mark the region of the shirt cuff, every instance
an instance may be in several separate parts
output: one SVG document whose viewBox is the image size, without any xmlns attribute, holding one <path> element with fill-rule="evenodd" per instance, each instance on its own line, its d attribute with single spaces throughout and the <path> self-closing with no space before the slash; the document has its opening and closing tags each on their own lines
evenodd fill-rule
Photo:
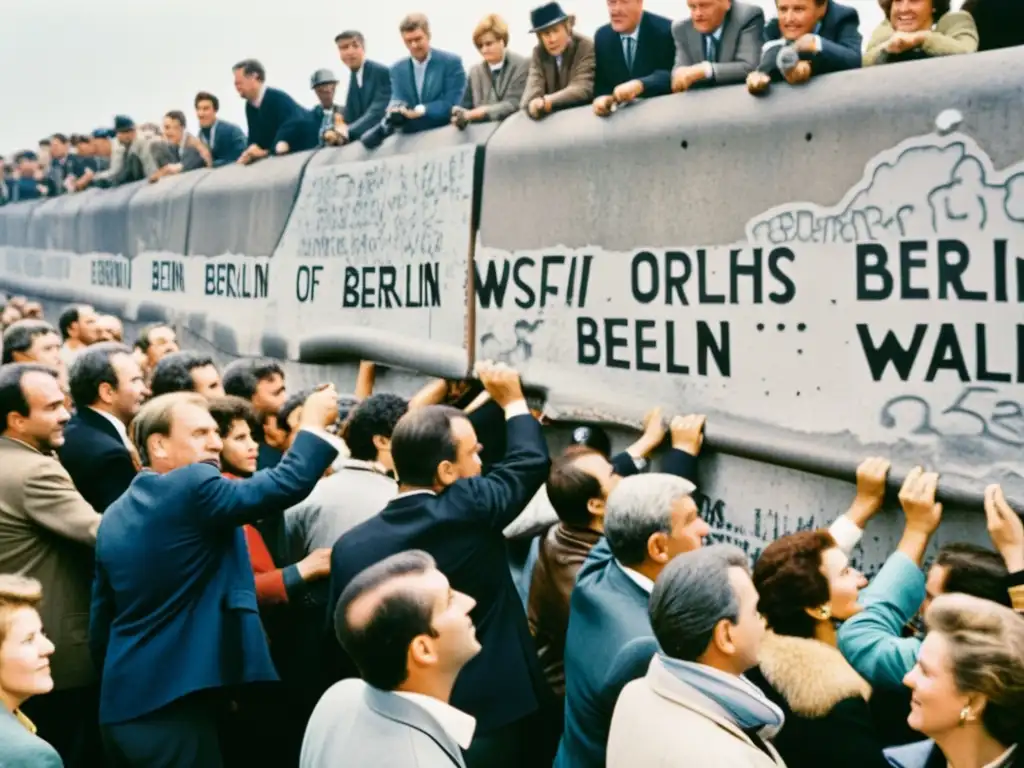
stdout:
<svg viewBox="0 0 1024 768">
<path fill-rule="evenodd" d="M 848 556 L 862 539 L 864 531 L 844 514 L 835 520 L 829 528 L 829 532 L 835 540 L 838 547 Z"/>
<path fill-rule="evenodd" d="M 815 53 L 821 53 L 823 48 L 821 35 L 815 33 L 814 37 L 815 45 Z"/>
<path fill-rule="evenodd" d="M 423 116 L 426 112 L 426 105 L 420 104 L 415 107 L 413 111 L 419 116 Z"/>
<path fill-rule="evenodd" d="M 712 62 L 704 61 L 704 67 L 706 79 L 710 80 L 714 80 L 714 68 Z"/>
<path fill-rule="evenodd" d="M 506 420 L 523 415 L 529 415 L 530 411 L 527 403 L 526 398 L 514 401 L 508 404 L 504 409 Z"/>
<path fill-rule="evenodd" d="M 639 473 L 645 470 L 648 465 L 648 460 L 644 457 L 631 457 L 633 460 L 633 462 Z"/>
</svg>

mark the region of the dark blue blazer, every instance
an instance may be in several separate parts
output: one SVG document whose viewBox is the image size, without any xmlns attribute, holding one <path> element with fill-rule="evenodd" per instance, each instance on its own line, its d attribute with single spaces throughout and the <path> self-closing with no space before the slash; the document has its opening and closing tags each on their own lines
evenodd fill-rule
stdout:
<svg viewBox="0 0 1024 768">
<path fill-rule="evenodd" d="M 127 490 L 137 473 L 128 449 L 115 428 L 104 416 L 89 408 L 78 409 L 64 430 L 65 443 L 58 451 L 58 457 L 72 479 L 78 491 L 97 513 L 101 514 Z"/>
<path fill-rule="evenodd" d="M 426 71 L 422 94 L 417 93 L 412 58 L 406 58 L 392 66 L 390 72 L 392 91 L 392 103 L 401 103 L 411 108 L 421 104 L 426 107 L 426 115 L 403 124 L 403 132 L 412 133 L 444 126 L 450 124 L 452 107 L 461 104 L 466 87 L 467 77 L 461 58 L 455 54 L 437 49 L 432 49 Z"/>
<path fill-rule="evenodd" d="M 395 553 L 417 548 L 430 552 L 454 589 L 465 593 L 477 601 L 471 614 L 483 650 L 461 671 L 451 697 L 452 705 L 478 718 L 478 733 L 485 734 L 536 712 L 545 684 L 525 615 L 509 569 L 503 530 L 518 516 L 546 480 L 550 465 L 547 447 L 539 423 L 531 415 L 519 415 L 507 421 L 507 453 L 485 476 L 458 481 L 439 495 L 416 493 L 394 499 L 381 513 L 343 535 L 333 547 L 331 562 L 331 584 L 328 615 L 333 619 L 334 608 L 344 587 L 363 569 Z"/>
<path fill-rule="evenodd" d="M 366 59 L 363 66 L 363 86 L 359 88 L 355 72 L 351 72 L 344 113 L 344 118 L 348 128 L 350 141 L 356 141 L 369 129 L 379 124 L 384 116 L 392 97 L 391 75 L 389 69 L 383 65 Z"/>
<path fill-rule="evenodd" d="M 811 62 L 812 70 L 815 75 L 860 68 L 862 60 L 862 37 L 859 27 L 859 16 L 856 9 L 829 0 L 828 8 L 822 20 L 818 31 L 822 44 L 822 50 L 818 53 L 801 57 Z M 768 21 L 764 29 L 764 42 L 769 42 L 781 39 L 778 18 Z M 778 71 L 772 66 L 773 77 Z M 776 54 L 772 53 L 772 63 Z"/>
<path fill-rule="evenodd" d="M 641 20 L 632 72 L 627 68 L 620 35 L 608 24 L 599 28 L 594 39 L 596 56 L 595 97 L 612 94 L 615 87 L 630 80 L 639 79 L 644 83 L 644 98 L 668 94 L 671 90 L 671 73 L 675 59 L 675 42 L 671 31 L 672 23 L 668 18 L 644 11 Z"/>
<path fill-rule="evenodd" d="M 210 149 L 213 160 L 213 167 L 220 167 L 224 165 L 235 163 L 247 147 L 248 141 L 245 132 L 238 126 L 232 123 L 218 119 L 214 127 L 213 134 L 214 140 L 213 145 Z M 200 129 L 201 138 L 209 136 L 208 132 L 204 129 Z"/>
<path fill-rule="evenodd" d="M 248 126 L 248 145 L 257 145 L 271 153 L 273 152 L 281 131 L 289 122 L 303 119 L 307 112 L 285 92 L 275 88 L 267 87 L 262 101 L 258 109 L 248 102 L 245 107 Z"/>
<path fill-rule="evenodd" d="M 134 720 L 196 691 L 277 679 L 258 611 L 253 574 L 242 525 L 292 506 L 306 497 L 337 455 L 335 447 L 305 430 L 275 469 L 257 473 L 247 480 L 228 480 L 211 464 L 194 464 L 162 475 L 143 470 L 125 494 L 107 510 L 98 530 L 89 641 L 93 657 L 102 674 L 99 722 L 104 725 Z"/>
<path fill-rule="evenodd" d="M 555 762 L 555 768 L 604 768 L 608 728 L 600 703 L 607 675 L 620 651 L 632 640 L 653 635 L 648 615 L 649 595 L 625 573 L 615 561 L 606 539 L 602 538 L 592 550 L 579 572 L 570 600 L 570 614 L 564 654 L 566 686 L 564 731 Z"/>
</svg>

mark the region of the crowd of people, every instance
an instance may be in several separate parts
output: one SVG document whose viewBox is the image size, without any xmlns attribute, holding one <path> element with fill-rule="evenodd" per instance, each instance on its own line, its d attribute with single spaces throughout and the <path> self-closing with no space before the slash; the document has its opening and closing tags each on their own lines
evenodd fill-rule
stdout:
<svg viewBox="0 0 1024 768">
<path fill-rule="evenodd" d="M 804 530 L 769 543 L 755 558 L 715 539 L 695 500 L 706 417 L 652 410 L 635 442 L 618 454 L 599 425 L 577 424 L 565 451 L 550 453 L 537 404 L 509 366 L 482 362 L 467 381 L 432 380 L 410 398 L 375 391 L 376 367 L 364 361 L 352 394 L 340 396 L 332 384 L 290 392 L 282 364 L 270 359 L 237 359 L 221 369 L 210 356 L 180 349 L 173 326 L 148 324 L 129 347 L 120 323 L 80 304 L 67 307 L 52 326 L 35 303 L 13 296 L 4 303 L 0 387 L 0 766 L 6 768 L 407 767 L 529 768 L 777 766 L 1006 768 L 1021 764 L 1024 704 L 1024 525 L 997 485 L 986 489 L 984 511 L 993 548 L 952 542 L 925 556 L 943 518 L 936 472 L 915 468 L 898 493 L 905 526 L 897 547 L 870 582 L 850 564 L 853 552 L 885 501 L 889 461 L 875 456 L 860 464 L 853 501 L 826 529 Z M 510 566 L 511 550 L 529 551 L 522 569 Z"/>
<path fill-rule="evenodd" d="M 286 92 L 268 85 L 266 70 L 257 59 L 246 59 L 233 66 L 235 90 L 246 103 L 247 130 L 218 118 L 219 97 L 200 90 L 193 103 L 199 131 L 190 133 L 184 111 L 170 109 L 159 124 L 137 125 L 129 116 L 116 116 L 113 127 L 82 134 L 56 133 L 40 142 L 38 151 L 20 151 L 4 167 L 0 204 L 143 180 L 152 182 L 187 171 L 233 163 L 248 164 L 265 157 L 361 140 L 370 149 L 396 131 L 408 133 L 503 119 L 521 110 L 538 120 L 554 111 L 589 104 L 603 118 L 638 100 L 704 88 L 744 84 L 752 94 L 765 94 L 775 81 L 798 85 L 815 76 L 867 66 L 1024 45 L 1024 11 L 1019 0 L 967 0 L 955 11 L 948 0 L 878 0 L 886 19 L 873 31 L 865 48 L 857 11 L 834 0 L 776 0 L 777 18 L 766 23 L 761 7 L 738 0 L 688 0 L 689 18 L 675 21 L 643 10 L 643 0 L 607 0 L 610 21 L 589 38 L 575 27 L 575 18 L 554 1 L 533 9 L 529 24 L 539 41 L 529 58 L 508 49 L 510 27 L 502 17 L 489 13 L 471 34 L 482 60 L 467 71 L 460 56 L 432 47 L 429 20 L 422 14 L 409 14 L 398 27 L 410 55 L 389 67 L 367 58 L 365 36 L 352 29 L 335 37 L 348 88 L 344 104 L 337 101 L 338 78 L 327 68 L 314 72 L 309 83 L 318 103 L 308 110 Z"/>
</svg>

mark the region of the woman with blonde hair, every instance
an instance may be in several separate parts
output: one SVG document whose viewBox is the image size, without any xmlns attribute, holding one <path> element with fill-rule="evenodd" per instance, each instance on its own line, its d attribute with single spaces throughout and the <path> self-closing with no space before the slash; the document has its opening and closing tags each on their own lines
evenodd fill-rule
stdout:
<svg viewBox="0 0 1024 768">
<path fill-rule="evenodd" d="M 978 598 L 961 594 L 944 594 L 934 600 L 924 616 L 928 631 L 914 667 L 903 681 L 912 691 L 911 713 L 907 721 L 911 727 L 930 738 L 926 741 L 887 750 L 886 754 L 891 765 L 904 768 L 1008 768 L 1024 764 L 1020 744 L 1024 736 L 1024 619 L 1009 608 Z"/>
<path fill-rule="evenodd" d="M 0 704 L 0 765 L 4 768 L 60 768 L 64 765 L 55 748 L 35 735 L 35 726 L 18 709 L 29 697 L 49 693 L 53 687 L 49 661 L 55 647 L 44 633 L 37 607 L 42 598 L 42 588 L 38 581 L 14 575 L 0 575 Z"/>
<path fill-rule="evenodd" d="M 473 42 L 483 59 L 469 71 L 467 87 L 462 105 L 453 108 L 452 123 L 463 129 L 469 122 L 499 122 L 518 111 L 526 86 L 530 62 L 523 56 L 508 50 L 509 28 L 504 19 L 496 14 L 489 14 L 478 23 L 473 33 Z"/>
</svg>

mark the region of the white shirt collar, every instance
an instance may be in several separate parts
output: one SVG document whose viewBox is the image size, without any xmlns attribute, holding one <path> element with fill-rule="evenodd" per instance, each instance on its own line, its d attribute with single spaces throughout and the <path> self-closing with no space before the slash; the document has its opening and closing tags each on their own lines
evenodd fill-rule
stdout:
<svg viewBox="0 0 1024 768">
<path fill-rule="evenodd" d="M 122 421 L 111 414 L 95 408 L 90 407 L 90 410 L 100 415 L 113 425 L 117 431 L 119 436 L 126 445 L 128 445 L 129 441 L 126 428 Z"/>
<path fill-rule="evenodd" d="M 620 40 L 623 39 L 630 38 L 637 42 L 638 42 L 639 28 L 639 23 L 636 28 L 630 33 L 620 35 Z"/>
<path fill-rule="evenodd" d="M 265 96 L 266 92 L 268 86 L 264 82 L 256 99 L 252 102 L 251 102 L 254 107 L 258 109 L 260 107 L 263 100 Z"/>
<path fill-rule="evenodd" d="M 417 68 L 426 68 L 430 61 L 432 57 L 432 51 L 430 51 L 425 59 L 421 62 L 412 57 L 413 66 Z"/>
<path fill-rule="evenodd" d="M 438 699 L 418 693 L 399 691 L 394 691 L 394 693 L 416 704 L 426 711 L 463 750 L 468 749 L 472 741 L 477 721 L 471 716 Z"/>
<path fill-rule="evenodd" d="M 361 88 L 363 87 L 363 82 L 365 66 L 365 60 L 356 72 L 356 79 L 358 87 Z"/>
<path fill-rule="evenodd" d="M 628 577 L 649 595 L 653 592 L 654 582 L 644 575 L 624 565 L 616 559 L 615 563 L 625 574 Z"/>
<path fill-rule="evenodd" d="M 488 64 L 489 67 L 492 72 L 498 71 L 504 68 L 507 62 L 507 52 L 500 63 L 496 65 Z"/>
</svg>

